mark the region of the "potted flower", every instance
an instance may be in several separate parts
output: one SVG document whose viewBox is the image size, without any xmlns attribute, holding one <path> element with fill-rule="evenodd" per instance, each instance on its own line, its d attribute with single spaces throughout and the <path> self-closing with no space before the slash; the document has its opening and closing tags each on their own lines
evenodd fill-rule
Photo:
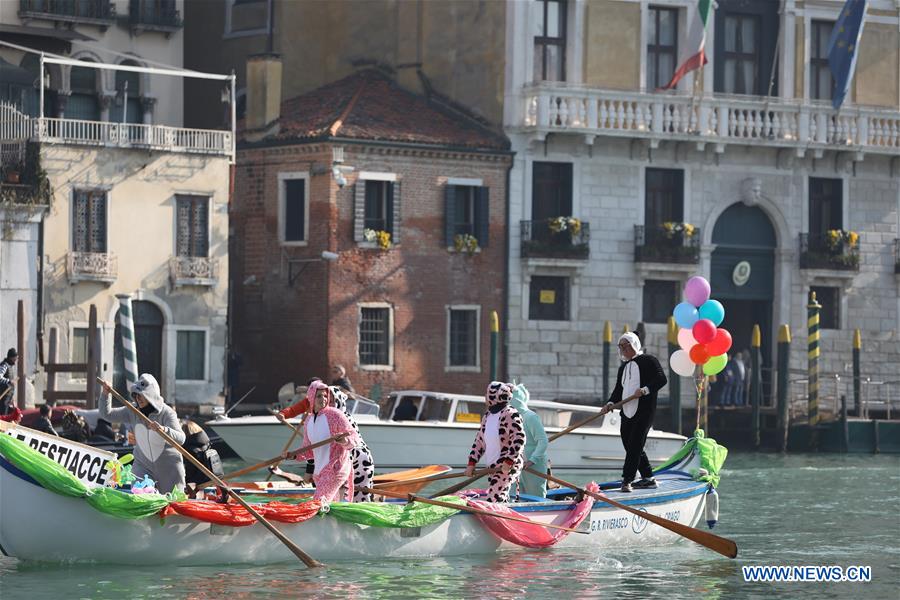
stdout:
<svg viewBox="0 0 900 600">
<path fill-rule="evenodd" d="M 381 230 L 368 229 L 364 229 L 363 236 L 366 242 L 376 243 L 379 248 L 386 251 L 392 247 L 391 236 L 389 232 Z"/>
<path fill-rule="evenodd" d="M 476 253 L 479 249 L 478 240 L 473 235 L 467 234 L 458 234 L 454 236 L 454 249 L 458 252 L 465 252 L 471 254 Z"/>
</svg>

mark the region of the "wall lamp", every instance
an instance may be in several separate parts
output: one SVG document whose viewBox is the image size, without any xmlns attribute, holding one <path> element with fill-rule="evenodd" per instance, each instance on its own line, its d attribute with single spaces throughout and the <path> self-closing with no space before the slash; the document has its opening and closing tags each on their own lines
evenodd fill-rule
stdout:
<svg viewBox="0 0 900 600">
<path fill-rule="evenodd" d="M 336 261 L 340 256 L 336 253 L 328 251 L 323 251 L 319 257 L 312 258 L 292 259 L 287 259 L 288 265 L 288 284 L 292 287 L 295 281 L 310 263 L 323 261 L 330 262 Z M 299 267 L 294 273 L 294 265 L 299 265 Z"/>
</svg>

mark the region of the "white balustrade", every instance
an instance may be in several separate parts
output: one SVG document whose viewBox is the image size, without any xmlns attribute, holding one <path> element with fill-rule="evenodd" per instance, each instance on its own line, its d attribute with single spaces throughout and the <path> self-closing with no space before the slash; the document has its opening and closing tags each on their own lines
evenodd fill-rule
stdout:
<svg viewBox="0 0 900 600">
<path fill-rule="evenodd" d="M 861 151 L 900 154 L 900 112 L 886 108 L 850 107 L 836 111 L 822 104 L 774 98 L 696 97 L 634 92 L 606 91 L 559 84 L 541 84 L 524 89 L 524 128 L 543 132 L 560 131 L 598 135 L 687 139 L 717 143 L 749 143 L 782 147 L 848 147 Z"/>
</svg>

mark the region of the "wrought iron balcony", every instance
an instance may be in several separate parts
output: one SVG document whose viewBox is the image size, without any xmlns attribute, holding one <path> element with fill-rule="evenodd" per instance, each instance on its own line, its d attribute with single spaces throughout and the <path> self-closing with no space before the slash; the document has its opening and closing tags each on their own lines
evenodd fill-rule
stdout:
<svg viewBox="0 0 900 600">
<path fill-rule="evenodd" d="M 105 27 L 113 23 L 116 17 L 116 11 L 114 3 L 107 0 L 20 0 L 19 17 L 23 19 L 39 19 L 60 22 L 97 24 Z"/>
<path fill-rule="evenodd" d="M 680 264 L 698 264 L 700 256 L 700 247 L 701 229 L 696 227 L 690 227 L 689 231 L 677 227 L 667 228 L 663 226 L 649 227 L 642 225 L 635 225 L 634 229 L 635 241 L 635 262 L 675 263 Z"/>
<path fill-rule="evenodd" d="M 858 271 L 860 258 L 858 236 L 853 240 L 850 235 L 857 236 L 852 232 L 834 231 L 820 233 L 800 233 L 800 269 L 820 269 Z"/>
<path fill-rule="evenodd" d="M 174 256 L 169 260 L 170 274 L 173 285 L 178 286 L 188 285 L 205 286 L 212 286 L 216 284 L 218 279 L 218 263 L 216 259 L 205 257 Z"/>
<path fill-rule="evenodd" d="M 900 148 L 900 112 L 895 108 L 849 106 L 835 112 L 828 103 L 789 99 L 719 95 L 696 97 L 688 95 L 603 90 L 569 84 L 547 82 L 526 87 L 522 92 L 517 124 L 523 132 L 531 131 L 542 136 L 556 131 L 581 134 L 592 138 L 597 135 L 646 139 L 654 143 L 665 140 L 715 144 L 719 148 L 729 144 L 756 145 L 794 149 L 800 154 L 807 149 L 819 151 L 838 149 L 871 153 L 896 154 Z"/>
<path fill-rule="evenodd" d="M 130 0 L 129 9 L 129 20 L 132 30 L 153 30 L 171 33 L 183 27 L 183 22 L 179 12 L 176 8 L 175 0 Z"/>
<path fill-rule="evenodd" d="M 589 223 L 568 217 L 562 217 L 557 219 L 530 221 L 521 221 L 521 256 L 531 258 L 551 258 L 585 260 L 589 258 L 590 250 L 589 246 L 590 234 Z"/>
<path fill-rule="evenodd" d="M 70 251 L 67 257 L 67 273 L 70 283 L 75 283 L 81 281 L 88 281 L 110 283 L 117 279 L 117 257 L 111 253 L 78 252 Z"/>
</svg>

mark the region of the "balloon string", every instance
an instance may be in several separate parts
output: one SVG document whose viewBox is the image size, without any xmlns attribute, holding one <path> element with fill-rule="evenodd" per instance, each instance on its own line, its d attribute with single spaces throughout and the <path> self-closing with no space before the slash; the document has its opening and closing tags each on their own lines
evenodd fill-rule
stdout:
<svg viewBox="0 0 900 600">
<path fill-rule="evenodd" d="M 701 407 L 703 394 L 704 384 L 707 380 L 706 376 L 700 376 L 695 378 L 695 387 L 697 392 L 696 407 L 696 422 L 695 431 L 700 428 L 700 423 Z"/>
</svg>

